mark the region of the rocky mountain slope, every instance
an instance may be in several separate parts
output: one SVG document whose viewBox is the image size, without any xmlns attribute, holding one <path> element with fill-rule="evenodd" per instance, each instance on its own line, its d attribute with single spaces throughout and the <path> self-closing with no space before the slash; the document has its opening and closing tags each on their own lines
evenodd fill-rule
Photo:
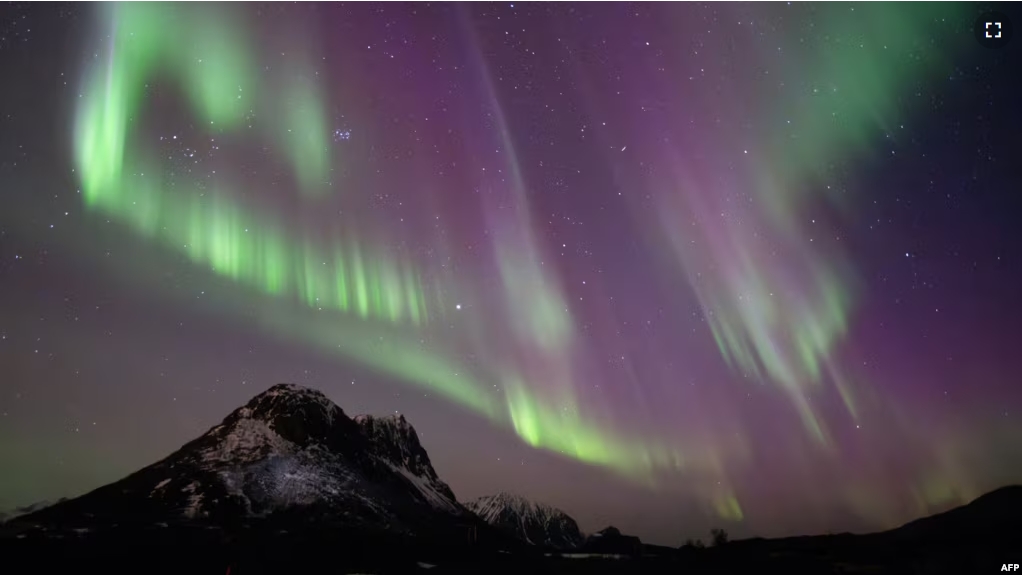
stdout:
<svg viewBox="0 0 1022 575">
<path fill-rule="evenodd" d="M 351 418 L 319 391 L 288 384 L 275 385 L 230 414 L 219 424 L 166 458 L 122 479 L 87 494 L 17 518 L 17 523 L 92 529 L 102 525 L 200 523 L 228 526 L 261 519 L 300 515 L 302 523 L 320 521 L 411 535 L 475 519 L 456 500 L 449 487 L 438 477 L 412 426 L 401 416 Z"/>
<path fill-rule="evenodd" d="M 583 543 L 584 539 L 574 519 L 562 511 L 551 506 L 530 501 L 524 497 L 504 492 L 483 497 L 467 502 L 465 506 L 488 523 L 505 531 L 528 543 L 560 549 L 574 549 Z"/>
</svg>

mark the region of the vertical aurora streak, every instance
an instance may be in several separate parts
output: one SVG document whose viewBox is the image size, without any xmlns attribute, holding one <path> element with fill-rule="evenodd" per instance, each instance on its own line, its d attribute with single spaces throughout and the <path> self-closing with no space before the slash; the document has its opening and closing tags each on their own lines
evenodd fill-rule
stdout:
<svg viewBox="0 0 1022 575">
<path fill-rule="evenodd" d="M 407 318 L 416 324 L 429 316 L 419 282 L 411 268 L 372 255 L 355 240 L 337 243 L 331 259 L 314 241 L 290 241 L 281 227 L 236 205 L 229 190 L 215 190 L 211 201 L 175 196 L 158 189 L 144 174 L 159 173 L 159 168 L 138 159 L 129 139 L 128 119 L 139 112 L 145 80 L 164 63 L 179 74 L 198 112 L 212 124 L 235 125 L 243 115 L 236 101 L 255 88 L 242 39 L 228 33 L 242 26 L 225 13 L 206 20 L 190 9 L 119 5 L 111 13 L 110 57 L 105 69 L 95 71 L 86 84 L 87 97 L 79 109 L 75 151 L 87 205 L 115 215 L 140 234 L 184 251 L 194 263 L 208 265 L 216 273 L 276 297 L 291 293 L 307 307 L 351 311 L 360 319 L 399 322 Z M 506 291 L 508 310 L 523 344 L 535 342 L 550 355 L 563 352 L 571 336 L 567 308 L 540 269 L 528 234 L 528 215 L 523 211 L 519 219 L 502 223 L 505 232 L 498 235 L 494 246 Z M 414 343 L 396 344 L 389 353 L 367 347 L 357 334 L 329 328 L 316 336 L 307 322 L 300 331 L 288 325 L 287 314 L 265 312 L 264 320 L 277 334 L 293 332 L 292 337 L 326 343 L 332 352 L 351 357 L 413 384 L 426 386 L 460 404 L 498 421 L 505 419 L 479 391 L 487 386 L 456 374 L 466 371 L 440 357 L 412 350 Z M 655 464 L 649 450 L 639 438 L 625 442 L 579 421 L 577 415 L 567 418 L 544 409 L 527 385 L 508 382 L 508 413 L 514 428 L 528 443 L 632 475 L 643 475 Z M 301 190 L 312 189 L 326 174 L 324 115 L 307 77 L 286 90 L 283 140 Z M 192 60 L 174 61 L 168 39 L 200 22 L 229 32 L 210 45 L 196 44 Z M 522 210 L 527 210 L 521 176 L 516 176 L 512 189 Z M 562 392 L 571 395 L 569 375 Z M 662 454 L 657 463 L 666 463 L 672 458 Z"/>
<path fill-rule="evenodd" d="M 243 25 L 230 13 L 172 6 L 139 6 L 127 4 L 109 8 L 110 31 L 107 61 L 89 75 L 77 116 L 75 155 L 87 206 L 113 214 L 141 234 L 184 252 L 194 263 L 208 265 L 214 272 L 273 295 L 295 294 L 309 307 L 328 307 L 347 313 L 350 298 L 359 317 L 398 321 L 404 317 L 397 293 L 414 293 L 417 287 L 413 271 L 400 278 L 393 270 L 395 266 L 381 255 L 365 254 L 357 242 L 346 249 L 341 245 L 331 248 L 289 240 L 281 225 L 240 206 L 227 186 L 212 191 L 211 197 L 168 193 L 155 183 L 161 169 L 141 148 L 127 143 L 132 135 L 128 121 L 141 112 L 146 84 L 158 72 L 172 73 L 184 86 L 196 113 L 212 126 L 235 128 L 244 116 L 247 94 L 256 92 L 253 65 L 248 59 L 249 48 L 238 31 Z M 328 170 L 325 118 L 317 89 L 304 77 L 284 89 L 280 133 L 301 191 L 320 189 Z M 189 50 L 181 51 L 179 37 L 193 37 Z M 407 316 L 416 322 L 424 314 L 418 308 Z M 333 251 L 332 266 L 326 265 L 326 252 Z M 367 259 L 376 263 L 370 272 L 362 262 Z M 345 278 L 352 276 L 351 294 Z"/>
<path fill-rule="evenodd" d="M 820 22 L 840 40 L 819 56 L 795 57 L 797 46 L 777 48 L 784 56 L 768 64 L 795 71 L 807 89 L 803 97 L 775 102 L 748 101 L 743 106 L 761 110 L 769 125 L 780 131 L 801 130 L 797 138 L 772 134 L 760 145 L 724 139 L 710 144 L 742 154 L 737 179 L 722 186 L 713 173 L 687 160 L 687 150 L 673 150 L 674 178 L 659 197 L 661 227 L 700 302 L 721 356 L 739 372 L 779 385 L 790 398 L 807 431 L 820 443 L 829 443 L 826 426 L 807 398 L 825 380 L 838 385 L 845 404 L 854 416 L 854 393 L 841 382 L 844 368 L 835 357 L 853 312 L 857 278 L 840 240 L 821 235 L 814 216 L 831 201 L 839 210 L 849 202 L 827 184 L 829 166 L 859 157 L 901 118 L 912 111 L 898 108 L 898 96 L 935 70 L 947 70 L 949 57 L 925 46 L 931 33 L 929 21 L 907 6 L 894 5 L 875 11 L 853 9 Z M 932 18 L 957 18 L 957 7 L 940 7 Z M 925 58 L 890 58 L 890 54 L 925 52 Z M 763 159 L 746 157 L 751 146 Z"/>
</svg>

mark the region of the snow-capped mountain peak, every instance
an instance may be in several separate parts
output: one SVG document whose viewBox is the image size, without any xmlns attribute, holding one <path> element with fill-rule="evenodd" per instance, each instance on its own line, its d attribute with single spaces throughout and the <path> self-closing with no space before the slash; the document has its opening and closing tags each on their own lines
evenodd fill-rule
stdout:
<svg viewBox="0 0 1022 575">
<path fill-rule="evenodd" d="M 503 491 L 493 495 L 481 497 L 469 503 L 475 513 L 484 519 L 489 520 L 505 510 L 509 510 L 521 515 L 543 515 L 549 510 L 556 510 L 545 505 L 533 502 L 518 494 Z"/>
<path fill-rule="evenodd" d="M 240 416 L 267 422 L 279 435 L 297 443 L 304 443 L 308 438 L 324 438 L 327 431 L 337 420 L 345 418 L 344 412 L 320 391 L 292 384 L 277 384 L 253 398 L 243 407 L 236 411 Z"/>
<path fill-rule="evenodd" d="M 506 492 L 501 492 L 494 495 L 481 497 L 465 504 L 466 507 L 488 523 L 511 533 L 529 543 L 564 549 L 574 548 L 582 544 L 584 540 L 575 520 L 559 509 L 542 503 L 534 502 L 517 494 Z"/>
<path fill-rule="evenodd" d="M 346 416 L 343 411 L 320 391 L 292 384 L 277 384 L 254 397 L 243 406 L 233 411 L 218 425 L 182 449 L 197 459 L 199 463 L 211 469 L 231 467 L 279 456 L 291 456 L 301 450 L 317 446 L 328 451 L 347 452 L 357 448 L 360 431 Z"/>
<path fill-rule="evenodd" d="M 354 421 L 320 391 L 291 384 L 279 384 L 256 396 L 226 417 L 222 422 L 166 458 L 112 484 L 27 517 L 54 518 L 65 524 L 88 516 L 92 522 L 104 517 L 147 522 L 197 521 L 264 517 L 301 508 L 302 517 L 407 531 L 424 522 L 449 521 L 469 515 L 437 475 L 412 426 L 402 417 L 360 416 Z"/>
</svg>

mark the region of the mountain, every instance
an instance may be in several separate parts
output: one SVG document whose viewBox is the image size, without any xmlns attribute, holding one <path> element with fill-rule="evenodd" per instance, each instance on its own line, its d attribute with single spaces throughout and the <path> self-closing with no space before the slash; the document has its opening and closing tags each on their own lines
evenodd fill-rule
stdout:
<svg viewBox="0 0 1022 575">
<path fill-rule="evenodd" d="M 414 429 L 402 415 L 379 417 L 368 415 L 359 415 L 353 419 L 361 428 L 370 445 L 370 450 L 411 483 L 433 504 L 439 508 L 454 511 L 458 510 L 455 496 L 449 487 L 438 476 L 432 466 L 425 450 L 421 445 Z"/>
<path fill-rule="evenodd" d="M 609 526 L 602 530 L 590 535 L 584 543 L 583 550 L 589 553 L 634 556 L 642 555 L 642 544 L 639 537 L 624 535 L 615 527 Z"/>
<path fill-rule="evenodd" d="M 300 516 L 303 525 L 318 521 L 355 528 L 406 534 L 427 533 L 473 519 L 457 501 L 451 490 L 437 475 L 413 427 L 402 417 L 361 416 L 351 419 L 321 392 L 291 384 L 278 384 L 261 393 L 226 417 L 221 423 L 166 458 L 117 481 L 82 496 L 18 518 L 17 523 L 93 530 L 106 525 L 201 524 L 228 526 L 259 520 Z"/>
<path fill-rule="evenodd" d="M 965 505 L 954 508 L 947 511 L 913 521 L 893 530 L 879 534 L 897 540 L 927 540 L 931 541 L 952 540 L 995 540 L 1002 538 L 1022 539 L 1022 485 L 1004 487 L 982 495 Z"/>
<path fill-rule="evenodd" d="M 59 502 L 66 501 L 67 498 L 61 498 L 55 501 L 45 500 L 24 506 L 11 509 L 0 513 L 0 523 L 25 515 L 38 511 Z"/>
<path fill-rule="evenodd" d="M 560 549 L 573 549 L 582 544 L 584 540 L 575 520 L 562 511 L 549 505 L 532 502 L 523 497 L 504 492 L 495 495 L 485 496 L 465 503 L 466 507 L 488 523 L 505 531 L 528 543 Z"/>
<path fill-rule="evenodd" d="M 683 550 L 697 563 L 709 565 L 725 565 L 732 571 L 749 570 L 783 562 L 788 566 L 788 573 L 801 568 L 803 572 L 833 572 L 839 565 L 842 572 L 868 572 L 877 574 L 914 573 L 943 574 L 972 573 L 984 570 L 999 570 L 1005 561 L 1016 562 L 1022 539 L 1022 486 L 1009 486 L 985 494 L 969 503 L 938 514 L 916 520 L 894 529 L 877 533 L 800 536 L 777 539 L 752 539 L 733 541 L 718 547 Z"/>
</svg>

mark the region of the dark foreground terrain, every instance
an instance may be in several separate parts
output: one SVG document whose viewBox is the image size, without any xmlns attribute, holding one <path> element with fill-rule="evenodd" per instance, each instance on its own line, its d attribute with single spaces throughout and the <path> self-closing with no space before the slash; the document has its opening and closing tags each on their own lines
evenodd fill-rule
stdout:
<svg viewBox="0 0 1022 575">
<path fill-rule="evenodd" d="M 574 520 L 562 511 L 503 493 L 463 505 L 436 473 L 412 425 L 401 416 L 351 418 L 319 391 L 282 383 L 258 395 L 202 435 L 160 461 L 79 497 L 34 507 L 0 524 L 0 573 L 266 574 L 343 573 L 601 574 L 606 573 L 745 573 L 761 570 L 779 573 L 963 574 L 1000 572 L 1003 565 L 1022 564 L 1022 486 L 1003 487 L 959 508 L 882 533 L 736 541 L 707 548 L 648 546 L 610 526 L 583 539 Z"/>
<path fill-rule="evenodd" d="M 321 525 L 308 530 L 285 530 L 269 524 L 224 530 L 207 526 L 148 527 L 144 528 L 116 527 L 97 532 L 41 532 L 14 533 L 9 525 L 0 540 L 0 551 L 7 573 L 66 573 L 86 571 L 128 573 L 260 574 L 267 573 L 535 573 L 744 573 L 766 569 L 780 573 L 963 574 L 1001 572 L 1002 564 L 1022 563 L 1022 487 L 1009 487 L 987 494 L 968 505 L 887 532 L 865 535 L 842 535 L 734 541 L 717 547 L 676 549 L 646 545 L 631 555 L 580 553 L 557 554 L 534 546 L 518 545 L 505 539 L 467 531 L 464 540 L 457 541 L 454 533 L 438 533 L 438 537 L 406 537 Z"/>
</svg>

